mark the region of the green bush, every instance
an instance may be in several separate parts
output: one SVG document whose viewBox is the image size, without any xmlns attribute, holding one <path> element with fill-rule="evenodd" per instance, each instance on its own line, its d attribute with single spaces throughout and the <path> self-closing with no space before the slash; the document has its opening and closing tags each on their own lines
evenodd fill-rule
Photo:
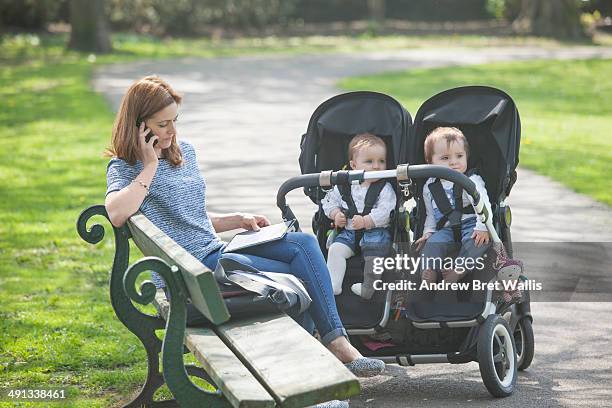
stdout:
<svg viewBox="0 0 612 408">
<path fill-rule="evenodd" d="M 67 0 L 0 0 L 0 27 L 20 28 L 27 30 L 43 30 L 48 22 L 57 21 L 62 19 L 62 13 L 66 12 Z"/>
<path fill-rule="evenodd" d="M 296 0 L 177 0 L 170 2 L 163 0 L 139 0 L 135 1 L 119 0 L 109 0 L 107 4 L 108 12 L 112 28 L 119 30 L 133 30 L 161 35 L 165 34 L 182 35 L 200 34 L 205 32 L 211 25 L 235 28 L 247 28 L 252 27 L 259 28 L 271 24 L 286 24 L 293 12 Z"/>
<path fill-rule="evenodd" d="M 158 35 L 196 35 L 210 32 L 211 26 L 237 29 L 262 28 L 270 25 L 281 26 L 304 21 L 313 23 L 339 21 L 368 20 L 369 16 L 367 0 L 168 0 L 106 0 L 106 11 L 112 30 L 133 31 Z M 440 21 L 477 20 L 491 18 L 491 14 L 487 10 L 487 0 L 390 0 L 386 0 L 386 17 L 392 19 L 418 21 Z M 32 30 L 45 29 L 48 23 L 69 20 L 69 0 L 0 0 L 0 7 L 2 14 L 0 25 Z M 510 0 L 497 0 L 499 10 L 503 4 Z"/>
</svg>

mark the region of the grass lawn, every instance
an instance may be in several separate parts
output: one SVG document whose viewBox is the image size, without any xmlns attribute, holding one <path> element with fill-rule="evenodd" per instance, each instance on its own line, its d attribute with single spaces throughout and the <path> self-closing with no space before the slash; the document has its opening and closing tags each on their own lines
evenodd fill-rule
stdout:
<svg viewBox="0 0 612 408">
<path fill-rule="evenodd" d="M 105 160 L 101 158 L 113 117 L 105 101 L 89 89 L 89 79 L 93 64 L 77 54 L 68 55 L 64 64 L 45 63 L 43 58 L 50 58 L 51 52 L 42 58 L 38 55 L 29 55 L 24 65 L 3 65 L 0 69 L 0 96 L 2 100 L 0 138 L 3 147 L 0 151 L 0 237 L 0 387 L 73 386 L 71 397 L 66 406 L 99 407 L 111 406 L 118 395 L 128 395 L 145 377 L 144 352 L 113 316 L 107 293 L 108 270 L 112 261 L 112 237 L 95 248 L 82 242 L 75 233 L 75 220 L 84 206 L 103 201 Z"/>
<path fill-rule="evenodd" d="M 420 106 L 426 99 L 443 90 L 463 85 L 487 85 L 503 89 L 512 96 L 521 114 L 522 128 L 522 140 L 520 154 L 520 164 L 561 182 L 576 191 L 589 195 L 606 204 L 612 205 L 612 139 L 609 134 L 612 127 L 612 60 L 556 61 L 541 61 L 490 64 L 477 66 L 425 69 L 346 79 L 340 85 L 347 90 L 372 90 L 390 94 L 399 100 L 414 116 Z"/>
<path fill-rule="evenodd" d="M 21 36 L 0 37 L 0 121 L 4 124 L 0 128 L 0 300 L 0 387 L 21 388 L 48 386 L 70 386 L 70 398 L 64 406 L 89 407 L 109 407 L 136 391 L 145 378 L 145 354 L 139 342 L 115 318 L 108 300 L 107 281 L 114 247 L 110 235 L 95 248 L 80 240 L 75 229 L 76 217 L 85 206 L 103 202 L 106 159 L 100 155 L 109 139 L 113 115 L 103 98 L 90 89 L 89 82 L 93 68 L 100 64 L 144 58 L 229 55 L 258 52 L 296 52 L 371 49 L 448 44 L 448 38 L 406 38 L 356 39 L 345 38 L 251 39 L 217 42 L 206 40 L 161 40 L 124 35 L 114 36 L 115 53 L 104 57 L 63 51 L 64 36 Z M 597 174 L 609 170 L 610 142 L 602 137 L 610 126 L 611 93 L 610 62 L 572 63 L 572 75 L 560 64 L 542 63 L 425 71 L 349 80 L 344 86 L 384 90 L 401 99 L 412 112 L 427 97 L 437 90 L 467 82 L 491 83 L 508 90 L 516 99 L 525 121 L 525 141 L 522 153 L 522 162 L 545 172 L 571 172 L 570 181 L 589 178 L 589 183 L 579 187 L 606 202 L 612 202 L 609 189 L 602 188 L 605 180 Z M 487 46 L 488 40 L 462 36 L 467 46 Z M 0 406 L 13 406 L 12 402 L 0 401 Z M 41 406 L 38 402 L 22 406 Z"/>
<path fill-rule="evenodd" d="M 0 388 L 21 388 L 48 386 L 70 387 L 70 397 L 64 406 L 89 407 L 109 407 L 133 393 L 144 381 L 146 372 L 145 353 L 137 339 L 115 318 L 108 299 L 108 272 L 112 264 L 113 247 L 112 230 L 107 227 L 107 238 L 95 248 L 83 242 L 76 233 L 75 225 L 77 216 L 86 206 L 104 202 L 106 160 L 101 154 L 109 139 L 114 115 L 103 98 L 91 91 L 89 83 L 95 65 L 141 58 L 230 55 L 249 52 L 292 52 L 300 47 L 284 41 L 245 40 L 237 46 L 231 42 L 212 45 L 206 40 L 180 40 L 160 41 L 145 37 L 115 36 L 115 51 L 112 55 L 95 56 L 63 51 L 64 36 L 19 35 L 2 38 L 0 42 L 0 97 L 2 101 L 0 139 L 3 147 L 0 151 L 0 333 Z M 0 399 L 0 406 L 13 406 L 12 402 Z M 27 401 L 24 406 L 41 406 Z"/>
</svg>

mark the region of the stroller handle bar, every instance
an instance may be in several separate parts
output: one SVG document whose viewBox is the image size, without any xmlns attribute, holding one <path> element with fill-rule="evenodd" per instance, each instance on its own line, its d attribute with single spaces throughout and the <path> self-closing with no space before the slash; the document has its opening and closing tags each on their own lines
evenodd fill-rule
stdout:
<svg viewBox="0 0 612 408">
<path fill-rule="evenodd" d="M 286 194 L 297 188 L 316 187 L 331 187 L 335 185 L 343 185 L 358 184 L 368 180 L 395 178 L 401 184 L 410 183 L 412 178 L 441 178 L 460 185 L 473 199 L 475 211 L 487 228 L 493 242 L 497 243 L 501 242 L 492 222 L 492 215 L 480 196 L 473 181 L 463 174 L 444 166 L 434 165 L 416 165 L 400 164 L 396 169 L 377 171 L 352 170 L 330 171 L 324 171 L 320 173 L 314 173 L 293 177 L 285 181 L 280 187 L 277 194 L 277 205 L 282 212 L 282 216 L 285 221 L 296 219 L 295 215 L 286 203 Z M 298 231 L 300 224 L 296 224 Z"/>
</svg>

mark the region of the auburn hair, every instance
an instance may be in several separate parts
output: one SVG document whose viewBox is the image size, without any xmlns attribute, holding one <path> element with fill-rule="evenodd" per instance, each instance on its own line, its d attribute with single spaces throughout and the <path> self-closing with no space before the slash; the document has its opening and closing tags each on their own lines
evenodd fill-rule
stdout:
<svg viewBox="0 0 612 408">
<path fill-rule="evenodd" d="M 148 119 L 156 113 L 173 103 L 180 104 L 182 100 L 181 96 L 173 90 L 169 84 L 157 76 L 147 76 L 133 83 L 123 97 L 113 125 L 111 144 L 105 151 L 105 156 L 112 157 L 118 157 L 133 166 L 139 158 L 139 130 L 136 124 L 139 119 L 143 121 Z M 167 149 L 163 149 L 163 156 L 174 166 L 180 166 L 183 161 L 182 154 L 175 135 Z"/>
<path fill-rule="evenodd" d="M 362 133 L 354 136 L 351 140 L 349 144 L 348 149 L 349 160 L 353 160 L 356 153 L 363 148 L 377 145 L 381 146 L 386 149 L 386 145 L 384 141 L 379 137 L 370 133 Z"/>
<path fill-rule="evenodd" d="M 425 160 L 427 163 L 431 163 L 434 152 L 434 146 L 437 141 L 444 139 L 449 148 L 452 142 L 462 142 L 466 153 L 469 157 L 469 145 L 465 136 L 457 127 L 437 127 L 430 132 L 425 139 L 424 144 L 424 148 Z"/>
</svg>

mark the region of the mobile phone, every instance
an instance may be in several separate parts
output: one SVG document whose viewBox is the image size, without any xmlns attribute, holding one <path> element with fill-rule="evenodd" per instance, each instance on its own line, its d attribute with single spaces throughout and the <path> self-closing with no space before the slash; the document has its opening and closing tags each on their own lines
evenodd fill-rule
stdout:
<svg viewBox="0 0 612 408">
<path fill-rule="evenodd" d="M 145 142 L 148 143 L 153 135 L 152 131 L 151 133 L 150 131 L 145 137 Z M 140 117 L 136 121 L 136 125 L 139 129 L 143 121 Z M 154 146 L 156 145 L 158 141 L 156 140 L 153 145 Z M 144 130 L 147 130 L 146 126 Z"/>
</svg>

